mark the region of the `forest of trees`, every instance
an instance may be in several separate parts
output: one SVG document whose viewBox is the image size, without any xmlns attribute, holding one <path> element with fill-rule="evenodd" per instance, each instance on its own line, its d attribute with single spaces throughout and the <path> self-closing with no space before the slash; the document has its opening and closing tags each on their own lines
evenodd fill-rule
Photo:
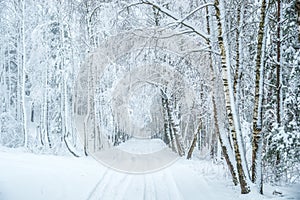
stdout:
<svg viewBox="0 0 300 200">
<path fill-rule="evenodd" d="M 12 148 L 21 147 L 35 153 L 68 154 L 79 156 L 124 142 L 133 135 L 147 135 L 163 139 L 170 148 L 180 156 L 190 158 L 195 154 L 196 147 L 205 159 L 224 160 L 235 185 L 240 185 L 242 193 L 248 193 L 252 190 L 257 190 L 263 193 L 263 183 L 281 184 L 299 182 L 300 170 L 300 0 L 262 0 L 258 1 L 242 0 L 135 0 L 0 0 L 0 145 Z M 85 139 L 82 145 L 79 139 L 83 133 Z"/>
</svg>

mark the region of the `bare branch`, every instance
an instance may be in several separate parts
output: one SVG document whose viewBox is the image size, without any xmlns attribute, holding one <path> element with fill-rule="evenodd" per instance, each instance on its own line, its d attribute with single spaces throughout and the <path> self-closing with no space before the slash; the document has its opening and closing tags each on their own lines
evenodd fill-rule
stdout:
<svg viewBox="0 0 300 200">
<path fill-rule="evenodd" d="M 180 24 L 191 30 L 193 32 L 198 35 L 206 41 L 210 40 L 210 36 L 204 33 L 196 28 L 191 24 L 185 21 L 187 18 L 199 10 L 203 7 L 209 6 L 214 4 L 206 4 L 202 6 L 199 7 L 193 11 L 192 12 L 194 13 L 191 13 L 187 16 L 180 20 L 178 16 L 177 16 L 169 10 L 159 5 L 149 1 L 143 1 L 143 0 L 140 2 L 134 3 L 127 6 L 126 7 L 126 8 L 140 5 L 144 4 L 145 5 L 149 5 L 153 7 L 159 11 L 163 13 L 169 17 L 173 19 Z M 121 13 L 124 9 L 120 11 Z"/>
<path fill-rule="evenodd" d="M 179 19 L 179 23 L 181 23 L 187 19 L 195 13 L 203 8 L 205 8 L 209 6 L 214 6 L 214 4 L 212 3 L 209 3 L 202 5 L 198 7 L 192 11 L 180 20 Z"/>
</svg>

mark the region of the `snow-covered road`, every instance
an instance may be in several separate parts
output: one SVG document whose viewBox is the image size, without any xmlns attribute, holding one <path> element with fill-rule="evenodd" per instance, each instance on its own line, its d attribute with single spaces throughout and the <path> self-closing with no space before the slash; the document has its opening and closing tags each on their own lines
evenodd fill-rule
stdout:
<svg viewBox="0 0 300 200">
<path fill-rule="evenodd" d="M 111 170 L 107 170 L 102 174 L 100 179 L 90 194 L 89 199 L 160 199 L 164 200 L 189 199 L 201 199 L 205 200 L 220 199 L 231 199 L 237 194 L 233 191 L 225 186 L 231 183 L 221 181 L 219 182 L 215 176 L 211 181 L 209 176 L 204 176 L 201 171 L 201 169 L 205 171 L 209 169 L 200 168 L 196 170 L 192 164 L 185 160 L 179 159 L 172 165 L 157 172 L 144 174 L 130 174 L 122 173 Z M 210 163 L 206 163 L 203 167 L 207 168 Z M 224 180 L 221 176 L 219 180 Z"/>
<path fill-rule="evenodd" d="M 132 200 L 139 199 L 160 200 L 174 200 L 178 199 L 191 200 L 222 200 L 245 199 L 249 200 L 268 199 L 267 197 L 254 194 L 246 195 L 240 195 L 238 187 L 233 187 L 229 177 L 225 177 L 225 173 L 222 165 L 216 165 L 208 161 L 177 159 L 172 165 L 152 173 L 136 174 L 120 172 L 106 167 L 90 157 L 79 158 L 45 155 L 37 155 L 26 153 L 15 152 L 2 150 L 0 153 L 0 199 L 3 200 L 63 200 L 83 200 L 87 199 L 98 200 L 115 200 L 119 199 Z"/>
</svg>

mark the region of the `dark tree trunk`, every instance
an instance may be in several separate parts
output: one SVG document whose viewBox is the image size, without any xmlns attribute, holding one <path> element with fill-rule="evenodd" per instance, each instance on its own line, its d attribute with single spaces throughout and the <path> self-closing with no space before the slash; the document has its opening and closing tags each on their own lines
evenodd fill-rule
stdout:
<svg viewBox="0 0 300 200">
<path fill-rule="evenodd" d="M 298 41 L 300 44 L 300 0 L 297 0 L 295 6 L 296 4 L 295 8 L 296 6 L 297 17 L 298 31 Z"/>
</svg>

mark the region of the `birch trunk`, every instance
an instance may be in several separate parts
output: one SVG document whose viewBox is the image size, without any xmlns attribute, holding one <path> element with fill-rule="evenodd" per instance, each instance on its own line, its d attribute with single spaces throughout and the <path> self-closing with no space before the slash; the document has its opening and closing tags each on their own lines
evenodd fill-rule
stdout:
<svg viewBox="0 0 300 200">
<path fill-rule="evenodd" d="M 261 118 L 259 117 L 261 114 L 261 110 L 259 109 L 260 89 L 261 74 L 262 62 L 262 54 L 264 34 L 265 19 L 266 5 L 266 0 L 262 0 L 261 11 L 261 17 L 259 25 L 258 40 L 256 60 L 256 64 L 255 93 L 254 105 L 253 118 L 253 130 L 252 153 L 252 181 L 260 185 L 259 188 L 260 193 L 263 193 L 262 188 L 262 179 L 260 171 L 261 171 L 261 156 L 260 154 L 262 146 L 262 140 L 261 129 L 262 131 L 261 122 Z"/>
<path fill-rule="evenodd" d="M 215 100 L 213 100 L 214 119 L 215 126 L 215 130 L 219 140 L 221 146 L 222 152 L 228 167 L 230 172 L 232 176 L 232 180 L 234 184 L 234 185 L 238 185 L 238 182 L 236 170 L 230 158 L 229 153 L 228 146 L 230 145 L 225 145 L 221 136 L 219 129 L 218 121 L 217 116 L 217 108 Z"/>
<path fill-rule="evenodd" d="M 169 126 L 168 115 L 166 107 L 166 99 L 162 96 L 164 96 L 164 93 L 161 89 L 162 101 L 162 109 L 164 121 L 164 135 L 166 144 L 171 148 L 172 148 L 172 145 Z"/>
<path fill-rule="evenodd" d="M 47 66 L 45 77 L 45 90 L 44 97 L 43 114 L 44 114 L 43 119 L 43 127 L 44 136 L 45 141 L 47 141 L 49 147 L 51 148 L 52 146 L 50 138 L 49 127 L 49 90 L 48 86 L 49 72 L 49 67 Z"/>
<path fill-rule="evenodd" d="M 181 135 L 179 131 L 179 125 L 175 118 L 174 106 L 172 105 L 172 101 L 171 101 L 168 99 L 167 109 L 168 111 L 169 120 L 171 129 L 172 129 L 172 134 L 173 138 L 172 139 L 174 140 L 177 151 L 179 155 L 180 156 L 184 156 L 185 153 L 184 150 L 182 139 Z"/>
<path fill-rule="evenodd" d="M 172 151 L 176 153 L 178 152 L 177 150 L 175 138 L 174 133 L 171 122 L 170 121 L 171 117 L 171 113 L 169 107 L 169 103 L 170 103 L 167 97 L 166 92 L 166 88 L 165 90 L 161 89 L 162 99 L 163 108 L 164 116 L 164 125 L 166 137 L 168 141 L 169 146 L 172 150 Z"/>
<path fill-rule="evenodd" d="M 247 173 L 245 165 L 247 163 L 241 163 L 246 161 L 242 158 L 241 148 L 240 147 L 241 143 L 241 139 L 239 134 L 237 131 L 239 131 L 239 126 L 236 115 L 236 110 L 234 100 L 233 92 L 231 92 L 232 88 L 230 88 L 231 84 L 229 77 L 230 73 L 228 70 L 228 61 L 226 55 L 225 47 L 223 37 L 222 24 L 221 19 L 221 15 L 219 6 L 219 0 L 215 0 L 215 4 L 216 14 L 218 29 L 218 39 L 219 47 L 221 51 L 221 57 L 222 73 L 223 85 L 224 89 L 225 97 L 226 110 L 230 128 L 232 135 L 234 143 L 234 148 L 237 165 L 239 180 L 242 194 L 246 194 L 250 192 L 250 189 L 247 178 Z"/>
<path fill-rule="evenodd" d="M 202 123 L 200 122 L 194 134 L 193 140 L 190 147 L 187 155 L 187 159 L 191 159 L 191 157 L 195 147 L 196 147 L 197 141 L 198 132 L 199 133 L 201 129 Z"/>
<path fill-rule="evenodd" d="M 241 9 L 239 5 L 238 4 L 237 11 L 237 20 L 236 37 L 236 66 L 234 80 L 234 92 L 236 100 L 237 98 L 237 88 L 239 76 L 240 60 L 240 53 L 239 48 L 240 42 L 239 37 L 240 39 L 240 21 Z"/>
<path fill-rule="evenodd" d="M 25 85 L 26 77 L 26 52 L 25 29 L 25 0 L 23 0 L 22 3 L 22 32 L 21 30 L 22 38 L 22 56 L 23 54 L 22 63 L 22 90 L 22 94 L 21 98 L 22 102 L 22 113 L 23 123 L 24 141 L 24 147 L 26 147 L 28 146 L 28 142 L 27 123 L 27 118 L 26 99 L 26 83 Z"/>
<path fill-rule="evenodd" d="M 237 20 L 236 37 L 236 66 L 234 78 L 234 91 L 238 113 L 239 113 L 240 91 L 240 82 L 242 75 L 243 67 L 242 69 L 243 51 L 243 45 L 242 41 L 243 37 L 244 14 L 245 10 L 244 3 L 244 1 L 243 1 L 238 2 L 242 5 L 239 6 L 238 4 L 237 16 Z"/>
<path fill-rule="evenodd" d="M 214 91 L 215 89 L 215 75 L 212 63 L 212 57 L 210 52 L 209 57 L 210 67 L 210 71 L 212 90 L 212 95 L 211 93 L 213 106 L 214 119 L 215 131 L 220 143 L 222 151 L 224 157 L 230 172 L 232 176 L 232 180 L 235 186 L 236 185 L 238 184 L 238 182 L 236 170 L 233 164 L 233 162 L 230 158 L 228 150 L 228 148 L 232 148 L 228 145 L 225 145 L 220 133 L 219 126 L 218 122 L 217 109 Z M 207 29 L 208 35 L 212 34 L 211 33 L 210 25 L 210 21 L 209 16 L 210 18 L 208 7 L 206 7 L 206 11 Z M 208 44 L 210 46 L 211 46 L 210 41 L 209 39 Z M 228 138 L 226 137 L 225 137 L 226 139 Z"/>
<path fill-rule="evenodd" d="M 236 38 L 236 70 L 234 76 L 233 87 L 234 93 L 234 97 L 236 108 L 237 113 L 236 118 L 237 116 L 237 120 L 240 124 L 240 114 L 239 110 L 240 100 L 240 82 L 242 75 L 241 62 L 240 60 L 243 54 L 242 49 L 242 37 L 241 33 L 243 24 L 243 22 L 244 2 L 242 1 L 238 3 L 242 4 L 241 5 L 237 5 L 237 19 Z M 246 146 L 243 140 L 241 140 L 241 146 L 244 152 L 243 157 L 246 158 Z M 247 162 L 245 162 L 245 166 L 246 165 L 248 170 Z"/>
</svg>

